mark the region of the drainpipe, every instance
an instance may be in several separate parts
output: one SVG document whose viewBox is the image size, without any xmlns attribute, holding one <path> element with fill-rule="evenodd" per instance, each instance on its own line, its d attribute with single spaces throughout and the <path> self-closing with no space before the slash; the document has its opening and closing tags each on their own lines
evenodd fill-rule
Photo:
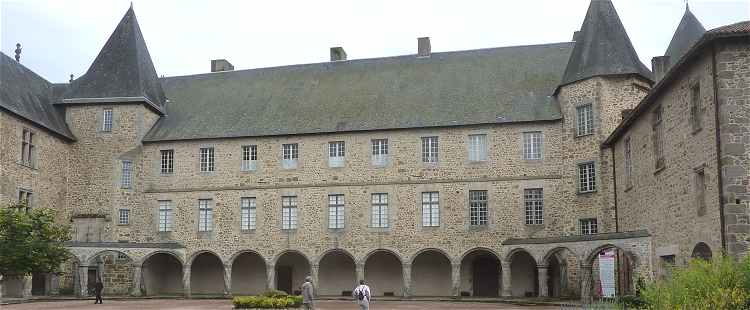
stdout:
<svg viewBox="0 0 750 310">
<path fill-rule="evenodd" d="M 713 98 L 715 109 L 714 113 L 715 115 L 715 133 L 717 160 L 717 178 L 719 195 L 718 199 L 719 205 L 721 241 L 721 246 L 724 253 L 727 253 L 726 232 L 723 203 L 724 201 L 724 191 L 723 184 L 721 143 L 720 126 L 720 113 L 718 97 L 718 87 L 716 67 L 717 62 L 716 59 L 716 43 L 713 43 L 711 47 L 712 59 L 712 71 L 713 93 Z"/>
<path fill-rule="evenodd" d="M 618 210 L 617 189 L 616 172 L 616 168 L 615 153 L 616 145 L 613 145 L 609 148 L 611 149 L 612 165 L 613 186 L 614 198 L 613 196 L 614 201 L 615 223 L 615 232 L 619 232 L 619 225 Z"/>
</svg>

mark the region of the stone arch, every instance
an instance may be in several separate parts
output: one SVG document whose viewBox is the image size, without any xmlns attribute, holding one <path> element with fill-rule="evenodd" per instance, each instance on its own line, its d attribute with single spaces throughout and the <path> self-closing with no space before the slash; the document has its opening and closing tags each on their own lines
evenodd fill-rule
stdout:
<svg viewBox="0 0 750 310">
<path fill-rule="evenodd" d="M 181 295 L 184 293 L 183 288 L 183 268 L 184 264 L 181 258 L 175 252 L 159 250 L 146 254 L 139 263 L 142 268 L 142 289 L 147 296 L 162 295 Z"/>
<path fill-rule="evenodd" d="M 299 288 L 307 276 L 311 275 L 311 262 L 306 254 L 297 250 L 287 250 L 280 253 L 274 257 L 275 278 L 275 282 L 276 289 L 284 291 L 290 294 L 299 294 Z"/>
<path fill-rule="evenodd" d="M 320 255 L 317 262 L 318 266 L 318 289 L 320 295 L 328 295 L 349 296 L 347 292 L 353 290 L 357 283 L 356 264 L 354 257 L 348 251 L 341 249 L 331 249 Z"/>
<path fill-rule="evenodd" d="M 704 242 L 698 242 L 694 247 L 692 252 L 691 254 L 691 258 L 696 259 L 711 260 L 712 258 L 712 251 L 709 245 Z"/>
<path fill-rule="evenodd" d="M 266 282 L 267 270 L 266 261 L 259 252 L 252 250 L 242 250 L 232 255 L 226 264 L 231 267 L 231 293 L 235 295 L 254 295 L 261 294 L 266 288 Z"/>
<path fill-rule="evenodd" d="M 98 280 L 102 281 L 104 288 L 103 294 L 108 295 L 128 295 L 131 291 L 133 287 L 134 273 L 135 262 L 130 255 L 122 251 L 113 249 L 105 249 L 95 253 L 88 258 L 87 265 L 89 266 L 87 278 L 90 287 Z"/>
<path fill-rule="evenodd" d="M 627 295 L 633 293 L 634 289 L 634 285 L 633 276 L 639 262 L 634 254 L 613 243 L 608 243 L 599 246 L 590 251 L 583 264 L 591 269 L 590 278 L 588 281 L 582 281 L 582 283 L 589 283 L 589 287 L 581 287 L 582 290 L 589 290 L 585 293 L 581 292 L 581 296 L 595 296 L 588 292 L 598 293 L 592 288 L 601 287 L 599 273 L 599 254 L 608 250 L 614 250 L 615 254 L 614 270 L 615 284 L 615 292 L 617 296 Z"/>
<path fill-rule="evenodd" d="M 141 258 L 136 262 L 135 263 L 142 266 L 148 259 L 155 255 L 159 254 L 163 254 L 168 255 L 172 257 L 178 261 L 181 267 L 185 266 L 185 262 L 181 256 L 181 255 L 175 252 L 166 250 L 157 250 L 148 253 Z"/>
<path fill-rule="evenodd" d="M 337 252 L 345 255 L 349 258 L 356 264 L 357 262 L 356 258 L 348 251 L 342 248 L 334 248 L 326 250 L 317 256 L 316 260 L 310 262 L 313 262 L 313 264 L 319 265 L 323 258 L 327 255 L 331 253 Z"/>
<path fill-rule="evenodd" d="M 424 253 L 427 252 L 437 252 L 447 258 L 450 263 L 454 262 L 451 256 L 445 251 L 441 249 L 437 248 L 426 248 L 419 250 L 412 255 L 409 259 L 409 264 L 413 264 L 415 260 L 419 255 Z"/>
<path fill-rule="evenodd" d="M 547 274 L 546 279 L 546 296 L 553 297 L 571 297 L 577 295 L 578 287 L 578 280 L 580 260 L 579 256 L 570 248 L 563 246 L 558 246 L 550 250 L 545 254 L 540 262 L 547 267 L 546 270 Z"/>
<path fill-rule="evenodd" d="M 361 260 L 361 263 L 366 263 L 366 261 L 373 255 L 382 252 L 388 253 L 388 254 L 392 255 L 398 259 L 399 263 L 403 264 L 404 260 L 402 257 L 396 250 L 388 248 L 377 248 L 370 251 L 363 256 Z"/>
<path fill-rule="evenodd" d="M 366 254 L 362 261 L 364 268 L 364 274 L 365 280 L 371 288 L 372 294 L 376 296 L 403 296 L 403 260 L 394 250 L 380 248 L 373 250 Z"/>
<path fill-rule="evenodd" d="M 220 257 L 212 251 L 202 250 L 195 253 L 189 258 L 190 266 L 190 287 L 192 295 L 224 295 L 226 292 L 225 281 L 225 269 L 224 264 Z"/>
<path fill-rule="evenodd" d="M 224 260 L 222 260 L 222 256 L 215 252 L 211 250 L 199 250 L 190 255 L 186 261 L 188 266 L 192 266 L 193 263 L 196 258 L 201 255 L 207 253 L 211 254 L 217 258 L 222 262 L 223 265 Z"/>
<path fill-rule="evenodd" d="M 501 271 L 500 255 L 492 249 L 484 247 L 477 247 L 468 250 L 461 256 L 460 263 L 460 275 L 459 290 L 463 296 L 466 292 L 472 296 L 495 297 L 499 296 L 501 285 Z"/>
<path fill-rule="evenodd" d="M 452 261 L 445 251 L 434 248 L 427 248 L 419 251 L 412 256 L 411 261 L 411 289 L 414 296 L 450 296 L 452 288 Z"/>
<path fill-rule="evenodd" d="M 512 285 L 511 290 L 512 295 L 518 297 L 531 297 L 538 296 L 538 286 L 537 263 L 535 258 L 526 249 L 518 248 L 508 253 L 508 259 L 510 263 L 511 281 Z"/>
</svg>

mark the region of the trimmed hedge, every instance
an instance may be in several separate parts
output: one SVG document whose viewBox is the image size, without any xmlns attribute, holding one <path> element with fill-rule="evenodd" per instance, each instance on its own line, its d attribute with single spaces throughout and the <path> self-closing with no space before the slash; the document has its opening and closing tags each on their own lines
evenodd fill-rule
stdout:
<svg viewBox="0 0 750 310">
<path fill-rule="evenodd" d="M 238 296 L 233 298 L 233 304 L 235 309 L 279 309 L 300 308 L 302 304 L 303 300 L 302 296 L 290 296 L 283 292 L 279 291 L 270 291 L 258 296 Z"/>
</svg>

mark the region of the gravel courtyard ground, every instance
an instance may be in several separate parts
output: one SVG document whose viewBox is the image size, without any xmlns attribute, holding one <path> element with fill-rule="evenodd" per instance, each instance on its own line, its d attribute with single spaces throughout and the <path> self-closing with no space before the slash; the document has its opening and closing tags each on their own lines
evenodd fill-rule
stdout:
<svg viewBox="0 0 750 310">
<path fill-rule="evenodd" d="M 93 304 L 93 300 L 89 301 L 75 300 L 67 301 L 37 302 L 0 306 L 4 310 L 17 310 L 88 309 L 112 310 L 117 309 L 142 310 L 173 310 L 232 309 L 230 300 L 219 300 L 193 299 L 189 300 L 173 299 L 157 299 L 145 300 L 141 299 L 125 300 L 106 300 L 100 305 Z M 506 310 L 537 309 L 560 309 L 559 307 L 549 306 L 522 306 L 499 303 L 415 301 L 381 301 L 372 303 L 370 309 L 377 310 L 398 310 L 437 309 L 465 310 L 482 309 L 502 309 Z M 328 310 L 359 309 L 352 301 L 317 301 L 316 310 Z"/>
</svg>

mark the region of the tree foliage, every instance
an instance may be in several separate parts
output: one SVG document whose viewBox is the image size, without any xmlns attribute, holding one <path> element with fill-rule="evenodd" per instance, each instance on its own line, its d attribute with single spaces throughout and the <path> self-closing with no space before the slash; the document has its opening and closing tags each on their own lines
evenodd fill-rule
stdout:
<svg viewBox="0 0 750 310">
<path fill-rule="evenodd" d="M 58 271 L 60 265 L 70 258 L 71 254 L 64 246 L 63 242 L 70 240 L 70 226 L 55 222 L 55 210 L 44 208 L 33 209 L 27 212 L 24 205 L 11 205 L 0 209 L 0 275 L 26 275 L 38 272 L 44 273 Z"/>
</svg>

